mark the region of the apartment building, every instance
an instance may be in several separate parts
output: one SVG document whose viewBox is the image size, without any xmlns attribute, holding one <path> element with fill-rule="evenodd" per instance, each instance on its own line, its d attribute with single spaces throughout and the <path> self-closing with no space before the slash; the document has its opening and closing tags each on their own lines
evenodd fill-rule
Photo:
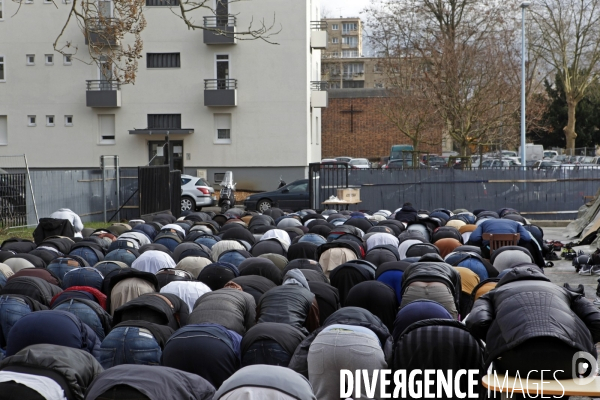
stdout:
<svg viewBox="0 0 600 400">
<path fill-rule="evenodd" d="M 26 154 L 31 168 L 98 168 L 100 155 L 119 155 L 121 166 L 129 167 L 165 163 L 164 144 L 168 136 L 171 157 L 175 168 L 191 174 L 205 174 L 211 183 L 218 182 L 224 170 L 232 170 L 239 187 L 246 189 L 270 189 L 281 175 L 287 180 L 306 177 L 307 164 L 321 159 L 321 108 L 327 106 L 327 94 L 311 82 L 320 80 L 321 49 L 325 48 L 327 33 L 319 28 L 318 0 L 296 0 L 292 1 L 260 0 L 232 2 L 219 10 L 221 18 L 200 9 L 195 19 L 211 26 L 218 24 L 231 32 L 242 31 L 264 19 L 268 25 L 275 15 L 275 30 L 281 31 L 270 38 L 277 46 L 261 40 L 242 40 L 201 30 L 190 30 L 168 5 L 176 2 L 147 0 L 144 14 L 148 25 L 142 33 L 144 51 L 134 85 L 122 85 L 106 77 L 95 64 L 88 64 L 53 51 L 53 41 L 65 22 L 71 0 L 57 1 L 58 8 L 49 0 L 27 0 L 20 3 L 0 0 L 0 155 Z M 85 58 L 88 51 L 83 32 L 72 22 L 63 37 L 79 50 L 76 56 Z M 110 1 L 102 0 L 102 9 L 111 12 Z"/>
<path fill-rule="evenodd" d="M 321 80 L 328 83 L 329 88 L 334 89 L 361 88 L 382 88 L 384 84 L 384 78 L 377 58 L 371 57 L 363 57 L 363 26 L 360 18 L 328 18 L 322 20 L 327 23 L 328 42 L 322 58 Z"/>
</svg>

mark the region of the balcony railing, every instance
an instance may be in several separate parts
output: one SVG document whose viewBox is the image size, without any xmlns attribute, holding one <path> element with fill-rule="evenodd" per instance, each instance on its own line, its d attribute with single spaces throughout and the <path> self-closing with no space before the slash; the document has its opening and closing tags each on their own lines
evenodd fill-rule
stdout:
<svg viewBox="0 0 600 400">
<path fill-rule="evenodd" d="M 235 32 L 236 26 L 236 17 L 233 15 L 218 15 L 214 16 L 204 16 L 204 27 L 203 36 L 204 43 L 208 45 L 216 45 L 235 44 L 236 42 Z M 220 30 L 218 31 L 212 31 L 214 30 Z"/>
<path fill-rule="evenodd" d="M 234 27 L 236 26 L 236 17 L 233 15 L 218 15 L 214 16 L 204 16 L 204 27 L 211 28 Z"/>
<path fill-rule="evenodd" d="M 211 107 L 226 107 L 237 106 L 237 79 L 204 79 L 204 105 Z"/>
<path fill-rule="evenodd" d="M 204 86 L 205 90 L 233 90 L 237 89 L 237 79 L 204 79 Z"/>
<path fill-rule="evenodd" d="M 311 90 L 314 91 L 326 91 L 329 87 L 329 83 L 326 81 L 312 81 L 311 84 Z"/>
<path fill-rule="evenodd" d="M 327 30 L 327 26 L 328 26 L 326 21 L 311 21 L 310 26 L 312 31 L 313 30 Z"/>
<path fill-rule="evenodd" d="M 102 80 L 86 80 L 86 106 L 91 107 L 106 107 L 110 108 L 121 107 L 121 92 L 120 88 L 121 84 L 119 82 Z"/>
<path fill-rule="evenodd" d="M 120 83 L 115 81 L 97 80 L 86 80 L 87 91 L 109 91 L 120 90 Z"/>
<path fill-rule="evenodd" d="M 342 29 L 342 33 L 343 35 L 347 35 L 358 34 L 358 30 L 357 28 L 355 29 Z"/>
</svg>

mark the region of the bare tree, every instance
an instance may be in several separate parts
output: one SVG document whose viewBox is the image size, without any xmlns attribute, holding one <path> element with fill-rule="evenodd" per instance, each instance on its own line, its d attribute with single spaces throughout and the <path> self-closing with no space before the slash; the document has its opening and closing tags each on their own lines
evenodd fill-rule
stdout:
<svg viewBox="0 0 600 400">
<path fill-rule="evenodd" d="M 512 10 L 492 0 L 406 0 L 402 1 L 380 0 L 379 5 L 371 7 L 368 12 L 372 43 L 389 58 L 401 53 L 408 55 L 410 59 L 419 58 L 424 66 L 422 74 L 415 76 L 429 105 L 428 109 L 435 110 L 439 123 L 458 146 L 462 155 L 467 155 L 470 149 L 483 142 L 489 142 L 500 126 L 504 126 L 515 108 L 519 93 L 511 83 L 516 75 L 513 62 L 515 48 L 511 47 L 513 30 L 512 22 L 504 17 Z"/>
<path fill-rule="evenodd" d="M 563 130 L 565 135 L 567 149 L 574 149 L 577 136 L 575 129 L 576 123 L 576 109 L 578 104 L 584 97 L 587 89 L 594 81 L 598 79 L 600 55 L 600 0 L 540 0 L 531 7 L 531 17 L 537 30 L 535 40 L 530 44 L 538 55 L 559 74 L 564 86 L 568 110 L 568 121 Z"/>
<path fill-rule="evenodd" d="M 141 33 L 147 25 L 143 13 L 145 0 L 74 0 L 65 3 L 70 11 L 53 45 L 55 51 L 85 63 L 98 65 L 105 80 L 118 82 L 122 84 L 135 83 L 138 61 L 142 57 L 143 45 Z M 264 19 L 257 22 L 253 19 L 245 29 L 237 30 L 228 29 L 231 22 L 237 15 L 227 15 L 227 5 L 235 2 L 248 0 L 217 0 L 213 7 L 214 0 L 159 0 L 170 7 L 172 12 L 179 17 L 188 28 L 193 30 L 197 29 L 210 31 L 216 35 L 226 36 L 242 40 L 262 40 L 271 44 L 277 44 L 272 38 L 282 29 L 276 25 L 275 16 L 268 24 Z M 88 49 L 88 54 L 81 54 L 71 38 L 65 37 L 68 27 L 75 23 L 84 35 Z M 212 16 L 211 20 L 203 18 L 199 24 L 194 17 L 197 11 L 208 11 Z M 18 13 L 24 0 L 12 0 L 19 4 Z M 52 0 L 55 6 L 60 7 Z"/>
</svg>

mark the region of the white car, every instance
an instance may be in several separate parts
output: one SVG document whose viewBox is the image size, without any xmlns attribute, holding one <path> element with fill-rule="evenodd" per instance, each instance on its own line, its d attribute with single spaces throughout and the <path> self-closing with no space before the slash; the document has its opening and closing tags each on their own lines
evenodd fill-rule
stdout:
<svg viewBox="0 0 600 400">
<path fill-rule="evenodd" d="M 370 168 L 370 164 L 368 159 L 364 158 L 354 158 L 349 161 L 350 166 L 353 168 L 365 169 Z"/>
<path fill-rule="evenodd" d="M 200 211 L 204 207 L 214 206 L 217 202 L 214 190 L 207 181 L 202 178 L 189 175 L 181 175 L 181 187 L 182 191 L 181 196 L 181 211 Z"/>
</svg>

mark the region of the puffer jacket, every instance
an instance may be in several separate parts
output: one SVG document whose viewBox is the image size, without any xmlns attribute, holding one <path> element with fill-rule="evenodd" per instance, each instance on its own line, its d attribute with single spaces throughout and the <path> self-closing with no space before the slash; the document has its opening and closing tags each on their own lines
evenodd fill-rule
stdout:
<svg viewBox="0 0 600 400">
<path fill-rule="evenodd" d="M 403 292 L 408 288 L 411 283 L 420 281 L 423 282 L 442 282 L 449 288 L 452 293 L 455 300 L 457 311 L 459 308 L 459 302 L 461 287 L 461 283 L 460 274 L 451 266 L 443 261 L 443 259 L 438 255 L 429 254 L 424 256 L 416 263 L 410 265 L 404 272 L 402 280 L 402 288 Z"/>
<path fill-rule="evenodd" d="M 596 357 L 595 343 L 600 341 L 600 311 L 582 296 L 552 283 L 534 264 L 512 268 L 499 282 L 495 289 L 479 298 L 475 303 L 466 324 L 473 334 L 486 342 L 487 354 L 486 367 L 500 355 L 529 339 L 540 337 L 555 337 L 578 350 L 588 352 Z"/>
</svg>

